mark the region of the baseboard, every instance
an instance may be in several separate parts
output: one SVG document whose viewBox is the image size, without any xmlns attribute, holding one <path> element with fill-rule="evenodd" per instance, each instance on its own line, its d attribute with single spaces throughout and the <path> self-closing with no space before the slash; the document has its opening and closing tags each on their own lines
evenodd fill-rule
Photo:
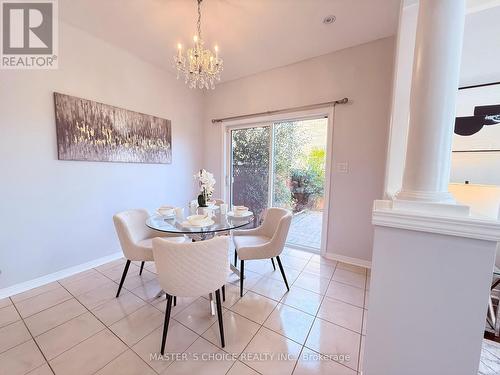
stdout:
<svg viewBox="0 0 500 375">
<path fill-rule="evenodd" d="M 124 255 L 121 251 L 107 256 L 103 257 L 78 265 L 74 266 L 40 277 L 4 288 L 0 290 L 0 299 L 6 298 L 19 293 L 56 281 L 104 264 L 120 258 Z"/>
<path fill-rule="evenodd" d="M 350 257 L 338 254 L 327 252 L 323 254 L 322 255 L 328 259 L 339 261 L 345 263 L 351 264 L 352 265 L 359 266 L 372 269 L 371 268 L 371 261 L 369 261 L 357 258 Z"/>
</svg>

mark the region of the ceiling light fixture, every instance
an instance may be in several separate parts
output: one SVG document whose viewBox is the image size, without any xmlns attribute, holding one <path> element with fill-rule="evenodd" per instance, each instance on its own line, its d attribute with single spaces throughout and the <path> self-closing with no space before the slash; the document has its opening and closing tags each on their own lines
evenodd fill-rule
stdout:
<svg viewBox="0 0 500 375">
<path fill-rule="evenodd" d="M 191 88 L 210 89 L 215 89 L 215 81 L 220 81 L 220 75 L 223 69 L 223 61 L 219 56 L 218 46 L 214 46 L 214 54 L 211 50 L 204 48 L 204 42 L 202 38 L 201 27 L 201 6 L 202 0 L 196 0 L 198 8 L 197 33 L 193 38 L 194 46 L 188 49 L 186 55 L 183 55 L 182 46 L 179 42 L 177 54 L 174 58 L 174 65 L 177 70 L 177 78 L 180 78 L 180 74 L 184 75 L 185 82 Z"/>
<path fill-rule="evenodd" d="M 329 25 L 327 24 L 331 24 L 335 22 L 336 20 L 336 16 L 334 15 L 328 15 L 330 16 L 326 16 L 323 20 L 323 23 Z"/>
</svg>

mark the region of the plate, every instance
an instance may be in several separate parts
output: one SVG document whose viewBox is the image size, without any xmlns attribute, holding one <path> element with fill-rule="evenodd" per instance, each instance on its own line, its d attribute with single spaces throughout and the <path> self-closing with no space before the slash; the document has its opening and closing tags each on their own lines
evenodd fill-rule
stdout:
<svg viewBox="0 0 500 375">
<path fill-rule="evenodd" d="M 243 218 L 248 217 L 253 215 L 253 212 L 249 211 L 245 212 L 245 213 L 240 215 L 236 215 L 233 211 L 229 211 L 227 214 L 227 216 L 233 217 L 236 218 Z"/>
<path fill-rule="evenodd" d="M 211 219 L 207 220 L 202 224 L 196 225 L 194 225 L 192 224 L 187 221 L 182 222 L 182 226 L 185 227 L 191 227 L 198 228 L 207 227 L 212 225 L 215 224 L 215 221 Z"/>
</svg>

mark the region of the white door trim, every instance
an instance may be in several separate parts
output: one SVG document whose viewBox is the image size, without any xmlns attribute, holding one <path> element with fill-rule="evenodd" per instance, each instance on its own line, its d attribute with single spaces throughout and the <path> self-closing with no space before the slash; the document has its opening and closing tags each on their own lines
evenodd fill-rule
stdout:
<svg viewBox="0 0 500 375">
<path fill-rule="evenodd" d="M 330 212 L 330 196 L 333 189 L 332 184 L 333 162 L 334 112 L 334 105 L 302 111 L 292 111 L 288 113 L 260 116 L 246 119 L 229 121 L 224 121 L 221 125 L 220 135 L 223 147 L 223 154 L 221 166 L 221 171 L 223 189 L 222 194 L 225 201 L 229 202 L 230 198 L 230 187 L 231 149 L 231 142 L 229 142 L 230 131 L 236 129 L 241 129 L 255 127 L 271 126 L 275 122 L 290 120 L 302 120 L 324 116 L 328 118 L 327 135 L 327 146 L 325 172 L 325 182 L 324 205 L 322 225 L 322 234 L 320 250 L 320 255 L 325 255 L 328 244 L 329 210 Z M 272 178 L 272 173 L 269 177 Z"/>
</svg>

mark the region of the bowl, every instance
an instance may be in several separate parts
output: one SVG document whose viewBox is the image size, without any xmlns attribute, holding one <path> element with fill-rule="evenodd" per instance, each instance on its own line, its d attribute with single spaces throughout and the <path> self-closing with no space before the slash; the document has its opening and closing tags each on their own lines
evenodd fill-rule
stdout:
<svg viewBox="0 0 500 375">
<path fill-rule="evenodd" d="M 175 207 L 167 206 L 163 206 L 157 209 L 157 213 L 161 215 L 162 216 L 173 216 L 175 213 Z"/>
<path fill-rule="evenodd" d="M 201 225 L 206 222 L 209 218 L 208 215 L 192 215 L 187 217 L 187 221 L 192 225 Z"/>
<path fill-rule="evenodd" d="M 235 216 L 239 216 L 244 215 L 247 211 L 248 213 L 248 207 L 244 206 L 234 206 L 233 209 Z"/>
</svg>

